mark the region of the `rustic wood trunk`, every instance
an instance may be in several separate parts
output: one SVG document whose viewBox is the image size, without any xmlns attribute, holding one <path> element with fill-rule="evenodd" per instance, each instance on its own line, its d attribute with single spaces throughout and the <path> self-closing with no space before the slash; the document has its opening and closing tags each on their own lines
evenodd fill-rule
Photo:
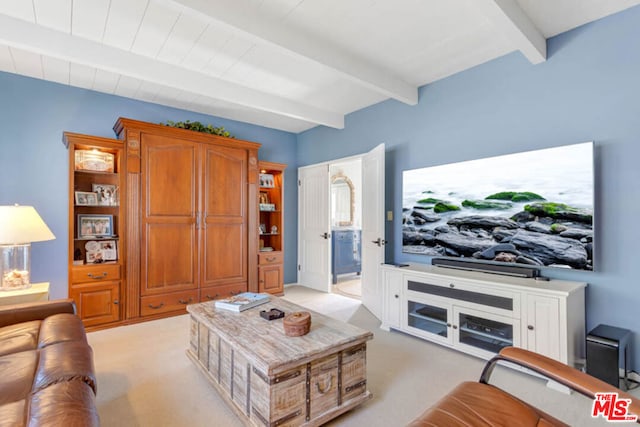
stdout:
<svg viewBox="0 0 640 427">
<path fill-rule="evenodd" d="M 366 385 L 366 341 L 372 338 L 372 333 L 311 311 L 311 331 L 302 337 L 287 337 L 281 319 L 267 321 L 259 316 L 260 311 L 277 308 L 288 313 L 304 310 L 299 306 L 273 296 L 269 303 L 238 313 L 216 309 L 214 303 L 203 303 L 187 306 L 191 316 L 190 346 L 186 353 L 236 412 L 247 424 L 259 426 L 310 426 L 320 425 L 351 409 L 371 397 Z"/>
</svg>

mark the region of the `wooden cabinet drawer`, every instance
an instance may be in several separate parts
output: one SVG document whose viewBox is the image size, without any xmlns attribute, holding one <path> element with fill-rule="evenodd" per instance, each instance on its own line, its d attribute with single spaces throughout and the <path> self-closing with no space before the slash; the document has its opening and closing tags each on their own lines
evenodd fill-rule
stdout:
<svg viewBox="0 0 640 427">
<path fill-rule="evenodd" d="M 181 310 L 185 309 L 186 305 L 198 302 L 198 291 L 196 290 L 172 293 L 153 296 L 141 297 L 141 316 L 147 316 L 155 314 Z"/>
<path fill-rule="evenodd" d="M 71 282 L 74 283 L 82 283 L 98 281 L 116 280 L 120 279 L 120 264 L 101 264 L 99 265 L 92 265 L 76 266 L 72 267 Z"/>
<path fill-rule="evenodd" d="M 200 302 L 205 302 L 217 299 L 229 297 L 247 291 L 246 286 L 244 283 L 230 285 L 206 287 L 201 288 L 200 293 Z"/>
<path fill-rule="evenodd" d="M 278 264 L 283 264 L 283 253 L 279 251 L 277 252 L 267 252 L 258 254 L 258 261 L 259 265 Z"/>
</svg>

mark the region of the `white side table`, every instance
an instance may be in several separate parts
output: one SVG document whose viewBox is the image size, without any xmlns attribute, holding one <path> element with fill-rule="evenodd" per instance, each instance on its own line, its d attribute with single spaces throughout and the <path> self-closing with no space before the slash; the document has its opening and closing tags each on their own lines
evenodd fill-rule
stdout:
<svg viewBox="0 0 640 427">
<path fill-rule="evenodd" d="M 9 305 L 30 302 L 47 301 L 49 298 L 49 282 L 44 282 L 42 283 L 33 283 L 31 288 L 12 291 L 0 291 L 0 306 L 5 305 Z"/>
</svg>

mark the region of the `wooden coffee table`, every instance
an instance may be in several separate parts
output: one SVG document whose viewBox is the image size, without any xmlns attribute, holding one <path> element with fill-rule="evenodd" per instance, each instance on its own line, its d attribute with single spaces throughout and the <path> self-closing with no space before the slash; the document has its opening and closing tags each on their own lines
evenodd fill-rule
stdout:
<svg viewBox="0 0 640 427">
<path fill-rule="evenodd" d="M 186 308 L 191 317 L 190 346 L 186 353 L 240 417 L 248 424 L 259 426 L 312 426 L 321 425 L 372 397 L 366 386 L 366 342 L 374 336 L 370 332 L 312 311 L 272 295 L 269 303 L 238 313 L 215 308 L 214 301 L 191 305 Z M 260 311 L 278 308 L 287 314 L 297 311 L 311 312 L 311 328 L 309 334 L 299 337 L 285 336 L 282 319 L 268 321 L 259 316 Z"/>
</svg>

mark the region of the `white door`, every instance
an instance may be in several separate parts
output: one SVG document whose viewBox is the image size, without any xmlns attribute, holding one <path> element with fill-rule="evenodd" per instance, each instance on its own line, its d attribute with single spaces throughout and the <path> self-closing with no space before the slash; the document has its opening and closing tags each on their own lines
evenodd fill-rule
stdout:
<svg viewBox="0 0 640 427">
<path fill-rule="evenodd" d="M 362 256 L 361 290 L 363 303 L 378 319 L 382 319 L 382 286 L 380 274 L 380 266 L 384 263 L 385 257 L 385 185 L 385 144 L 380 144 L 362 157 L 362 240 L 361 244 Z"/>
<path fill-rule="evenodd" d="M 330 217 L 329 194 L 329 169 L 328 164 L 323 165 L 303 167 L 298 169 L 299 186 L 298 191 L 298 212 L 299 216 L 298 225 L 298 255 L 299 259 L 298 278 L 298 284 L 329 293 L 330 275 Z"/>
</svg>

